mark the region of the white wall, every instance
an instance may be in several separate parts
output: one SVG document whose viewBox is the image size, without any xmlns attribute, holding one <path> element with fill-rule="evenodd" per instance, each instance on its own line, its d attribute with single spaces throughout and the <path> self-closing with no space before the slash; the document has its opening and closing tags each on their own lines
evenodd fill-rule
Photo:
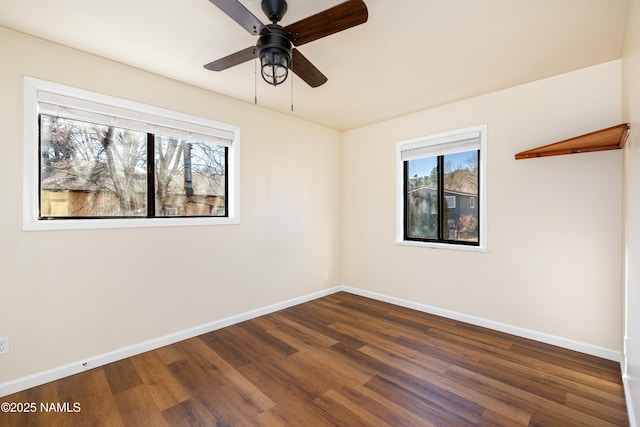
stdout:
<svg viewBox="0 0 640 427">
<path fill-rule="evenodd" d="M 347 132 L 343 135 L 342 156 L 342 248 L 343 284 L 361 289 L 565 339 L 616 352 L 621 352 L 621 150 L 515 161 L 513 156 L 518 152 L 621 123 L 621 60 L 608 63 Z M 488 252 L 484 253 L 402 246 L 394 245 L 395 201 L 395 147 L 396 141 L 482 124 L 488 124 Z"/>
<path fill-rule="evenodd" d="M 0 148 L 0 336 L 10 336 L 11 354 L 0 356 L 0 383 L 12 380 L 258 308 L 335 286 L 339 275 L 340 190 L 339 137 L 338 132 L 71 49 L 0 28 L 0 50 L 3 64 L 0 68 Z M 226 226 L 39 232 L 22 232 L 22 82 L 23 74 L 241 126 L 242 136 L 242 224 Z M 324 271 L 329 271 L 330 281 L 323 281 Z"/>
<path fill-rule="evenodd" d="M 630 413 L 634 413 L 636 425 L 640 425 L 640 224 L 638 220 L 640 216 L 640 0 L 633 0 L 628 26 L 623 63 L 623 118 L 631 124 L 630 136 L 624 150 L 624 234 L 626 275 L 625 280 L 626 289 L 625 308 L 625 336 L 627 337 L 624 368 L 627 386 L 627 398 Z"/>
</svg>

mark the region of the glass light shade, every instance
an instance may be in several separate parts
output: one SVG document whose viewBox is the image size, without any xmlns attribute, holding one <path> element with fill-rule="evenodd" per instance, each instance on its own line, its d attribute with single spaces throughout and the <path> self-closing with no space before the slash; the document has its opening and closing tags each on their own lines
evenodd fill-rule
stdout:
<svg viewBox="0 0 640 427">
<path fill-rule="evenodd" d="M 287 79 L 288 73 L 288 59 L 287 55 L 283 55 L 279 49 L 273 49 L 265 52 L 261 52 L 260 60 L 261 62 L 261 74 L 264 80 L 268 83 L 275 86 L 281 84 Z"/>
</svg>

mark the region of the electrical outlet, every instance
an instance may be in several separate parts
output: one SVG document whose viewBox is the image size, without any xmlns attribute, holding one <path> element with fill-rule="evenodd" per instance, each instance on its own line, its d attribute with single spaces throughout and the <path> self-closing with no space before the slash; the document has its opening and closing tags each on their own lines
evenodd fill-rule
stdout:
<svg viewBox="0 0 640 427">
<path fill-rule="evenodd" d="M 9 353 L 10 348 L 9 337 L 0 337 L 0 355 L 7 354 Z"/>
<path fill-rule="evenodd" d="M 324 281 L 328 281 L 329 277 L 329 273 L 328 272 L 324 272 L 323 275 L 323 277 Z"/>
</svg>

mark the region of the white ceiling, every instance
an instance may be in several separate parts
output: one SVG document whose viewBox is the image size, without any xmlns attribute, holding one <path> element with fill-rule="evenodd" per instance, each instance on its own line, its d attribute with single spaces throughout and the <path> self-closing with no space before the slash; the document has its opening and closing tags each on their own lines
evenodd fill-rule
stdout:
<svg viewBox="0 0 640 427">
<path fill-rule="evenodd" d="M 329 78 L 325 85 L 312 89 L 294 75 L 293 80 L 277 87 L 269 86 L 258 77 L 257 96 L 259 105 L 340 130 L 351 129 L 413 112 L 620 58 L 622 51 L 630 0 L 365 0 L 370 15 L 367 23 L 302 46 L 298 49 Z M 204 70 L 204 64 L 254 44 L 257 40 L 206 0 L 0 0 L 0 25 L 15 29 L 252 103 L 257 92 L 254 60 L 218 73 Z M 284 26 L 338 4 L 344 0 L 289 0 L 289 10 L 280 24 Z M 267 23 L 258 0 L 239 0 L 256 16 Z M 294 109 L 291 113 L 292 92 Z"/>
</svg>

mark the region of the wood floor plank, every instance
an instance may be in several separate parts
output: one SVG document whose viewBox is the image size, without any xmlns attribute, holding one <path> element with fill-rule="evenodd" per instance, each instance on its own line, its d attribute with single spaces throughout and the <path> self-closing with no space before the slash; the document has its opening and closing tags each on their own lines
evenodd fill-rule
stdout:
<svg viewBox="0 0 640 427">
<path fill-rule="evenodd" d="M 581 381 L 573 381 L 565 379 L 566 372 L 571 370 L 555 364 L 553 369 L 545 371 L 537 368 L 541 364 L 548 366 L 547 362 L 528 358 L 522 359 L 515 359 L 507 354 L 498 355 L 501 350 L 496 348 L 495 352 L 481 352 L 469 347 L 438 338 L 434 338 L 427 341 L 421 341 L 405 339 L 397 340 L 401 344 L 414 347 L 422 351 L 438 355 L 438 359 L 444 359 L 446 354 L 450 356 L 451 363 L 475 371 L 513 386 L 544 397 L 549 400 L 561 403 L 565 401 L 568 390 L 579 391 L 585 396 L 594 396 L 589 387 L 584 387 Z M 621 403 L 620 396 L 600 393 L 597 398 L 603 398 L 611 402 L 617 401 Z M 592 378 L 590 384 L 600 380 Z M 580 376 L 585 374 L 578 372 L 573 374 Z"/>
<path fill-rule="evenodd" d="M 443 407 L 437 401 L 430 399 L 430 396 L 418 394 L 411 391 L 397 383 L 381 376 L 377 376 L 366 384 L 367 387 L 389 400 L 401 405 L 419 417 L 424 421 L 438 425 L 443 425 L 447 424 L 458 426 L 471 426 L 475 424 L 475 417 L 482 414 L 471 414 L 463 412 L 457 410 L 452 412 Z"/>
<path fill-rule="evenodd" d="M 197 364 L 187 360 L 173 362 L 170 367 L 173 373 L 189 391 L 192 397 L 199 400 L 216 419 L 218 425 L 251 425 L 252 420 L 259 412 L 251 402 L 244 402 L 233 387 L 228 384 L 220 382 L 207 371 L 200 368 Z"/>
<path fill-rule="evenodd" d="M 242 330 L 245 333 L 242 338 L 246 338 L 247 345 L 252 346 L 258 345 L 263 350 L 273 351 L 276 357 L 285 358 L 297 352 L 299 350 L 287 344 L 276 337 L 274 335 L 266 334 L 264 329 L 260 328 L 258 324 L 253 320 L 249 320 L 238 324 L 236 329 Z M 237 336 L 236 339 L 240 339 Z"/>
<path fill-rule="evenodd" d="M 189 399 L 164 410 L 163 413 L 164 418 L 168 425 L 176 427 L 206 427 L 215 426 L 220 424 L 214 415 L 212 415 L 199 399 Z"/>
<path fill-rule="evenodd" d="M 427 364 L 416 363 L 411 360 L 406 359 L 399 354 L 392 354 L 386 351 L 370 346 L 366 346 L 360 351 L 374 358 L 382 361 L 404 371 L 408 374 L 422 379 L 443 389 L 460 396 L 485 408 L 491 408 L 491 412 L 502 419 L 507 420 L 513 424 L 518 425 L 527 425 L 531 417 L 531 412 L 530 412 L 506 402 L 491 397 L 483 393 L 476 393 L 468 389 L 464 384 L 457 382 L 441 372 L 431 370 Z"/>
<path fill-rule="evenodd" d="M 604 419 L 604 420 L 616 425 L 622 425 L 627 418 L 627 414 L 626 411 L 621 410 L 620 406 L 612 407 L 609 404 L 595 401 L 591 399 L 586 399 L 568 392 L 566 403 L 566 406 L 597 417 Z"/>
<path fill-rule="evenodd" d="M 269 410 L 260 414 L 256 418 L 256 426 L 265 427 L 287 427 L 290 425 L 288 421 L 277 413 L 273 411 Z"/>
<path fill-rule="evenodd" d="M 356 311 L 358 315 L 375 321 L 379 320 L 388 325 L 397 325 L 407 331 L 422 332 L 434 327 L 447 328 L 457 326 L 457 321 L 424 313 L 420 316 L 416 316 L 414 310 L 384 302 L 370 299 L 354 295 L 347 295 L 340 304 L 336 304 L 336 309 L 345 308 L 352 312 Z"/>
<path fill-rule="evenodd" d="M 67 402 L 79 404 L 79 412 L 71 414 L 66 414 L 68 418 L 73 419 L 74 424 L 91 426 L 89 425 L 95 425 L 119 427 L 124 425 L 115 401 L 115 397 L 111 392 L 104 370 L 94 369 L 70 377 L 56 388 L 58 392 L 58 398 L 53 402 Z M 37 398 L 40 402 L 45 401 L 43 398 Z M 67 419 L 66 422 L 69 426 Z"/>
<path fill-rule="evenodd" d="M 258 413 L 268 409 L 274 405 L 274 402 L 259 388 L 243 376 L 216 352 L 201 340 L 197 339 L 184 341 L 181 346 L 192 355 L 191 359 L 195 361 L 199 367 L 208 372 L 212 378 L 214 378 L 217 384 L 223 384 L 232 388 L 231 394 L 244 404 L 252 407 Z"/>
<path fill-rule="evenodd" d="M 526 420 L 515 420 L 509 417 L 507 417 L 492 410 L 486 409 L 483 414 L 481 419 L 477 421 L 479 426 L 494 427 L 509 427 L 524 426 L 528 426 L 530 421 L 530 417 L 527 417 Z"/>
<path fill-rule="evenodd" d="M 555 388 L 562 397 L 562 390 L 569 390 L 578 395 L 597 401 L 605 401 L 617 406 L 624 405 L 624 395 L 620 393 L 620 378 L 613 378 L 607 375 L 607 380 L 602 379 L 602 376 L 594 376 L 584 373 L 580 370 L 575 370 L 574 362 L 566 359 L 551 361 L 547 359 L 531 357 L 531 353 L 515 352 L 497 347 L 492 348 L 470 343 L 466 338 L 451 334 L 443 334 L 431 329 L 428 334 L 442 337 L 453 342 L 458 342 L 465 346 L 472 348 L 476 347 L 482 352 L 477 355 L 480 359 L 478 365 L 474 365 L 475 370 L 478 366 L 487 365 L 493 368 L 499 368 L 515 374 L 512 378 L 523 378 L 540 384 L 529 389 L 541 387 L 544 391 L 548 387 Z M 602 365 L 608 370 L 607 361 L 602 361 Z"/>
<path fill-rule="evenodd" d="M 150 393 L 157 407 L 162 411 L 176 405 L 181 402 L 188 400 L 190 396 L 179 381 L 173 376 L 167 366 L 160 358 L 159 354 L 154 352 L 148 352 L 132 357 L 131 360 L 141 379 L 148 387 Z"/>
<path fill-rule="evenodd" d="M 469 417 L 475 419 L 484 412 L 484 407 L 462 396 L 458 393 L 452 392 L 420 377 L 406 371 L 404 366 L 399 368 L 387 363 L 384 359 L 372 357 L 361 351 L 355 351 L 347 347 L 342 347 L 341 352 L 355 359 L 360 363 L 373 369 L 380 373 L 366 384 L 369 386 L 375 385 L 379 388 L 384 384 L 393 389 L 402 390 L 400 394 L 406 398 L 410 396 L 420 396 L 424 398 L 422 405 L 429 408 L 428 412 L 433 413 L 442 412 L 455 414 L 454 418 L 459 416 L 463 418 Z M 423 416 L 423 412 L 415 414 Z"/>
<path fill-rule="evenodd" d="M 397 404 L 363 385 L 364 386 L 349 386 L 341 385 L 336 391 L 355 405 L 360 411 L 369 413 L 391 426 L 422 426 L 427 427 L 435 425 L 414 414 L 401 404 Z"/>
<path fill-rule="evenodd" d="M 129 358 L 106 365 L 103 369 L 107 377 L 112 393 L 116 394 L 141 385 L 144 384 L 138 373 L 130 358 Z"/>
<path fill-rule="evenodd" d="M 82 410 L 32 413 L 0 412 L 0 427 L 47 426 L 217 426 L 313 427 L 336 426 L 629 426 L 619 365 L 614 362 L 395 305 L 341 292 L 301 304 L 5 397 L 0 402 L 57 403 L 62 410 L 77 402 Z"/>
<path fill-rule="evenodd" d="M 619 364 L 609 361 L 604 361 L 595 357 L 578 353 L 575 358 L 571 358 L 571 354 L 567 350 L 540 344 L 529 347 L 515 344 L 511 349 L 512 353 L 525 354 L 533 359 L 548 361 L 553 364 L 562 365 L 570 363 L 573 371 L 585 374 L 591 378 L 598 378 L 616 384 L 619 382 Z M 540 348 L 546 348 L 542 352 Z"/>
<path fill-rule="evenodd" d="M 286 421 L 287 425 L 316 426 L 325 426 L 336 425 L 336 421 L 312 402 L 317 396 L 318 389 L 313 385 L 307 382 L 301 384 L 297 382 L 294 377 L 280 367 L 270 363 L 263 363 L 241 367 L 242 374 L 256 384 L 269 384 L 269 389 L 264 391 L 276 403 L 273 407 L 256 417 L 262 425 L 268 419 Z"/>
<path fill-rule="evenodd" d="M 273 322 L 276 326 L 276 328 L 271 328 L 268 330 L 277 329 L 283 331 L 289 336 L 297 338 L 299 342 L 305 342 L 305 347 L 312 345 L 322 347 L 329 347 L 333 345 L 338 341 L 333 338 L 328 337 L 320 332 L 293 321 L 286 317 L 278 313 L 275 313 L 267 316 L 273 320 Z"/>
<path fill-rule="evenodd" d="M 332 339 L 357 349 L 367 343 L 352 336 L 340 332 L 330 328 L 329 325 L 336 320 L 331 311 L 325 310 L 316 307 L 308 303 L 293 307 L 280 313 L 291 320 L 304 326 L 317 331 Z"/>
<path fill-rule="evenodd" d="M 356 409 L 352 412 L 348 400 L 343 398 L 332 390 L 329 390 L 313 400 L 313 403 L 321 408 L 326 412 L 331 414 L 334 417 L 350 427 L 364 427 L 377 426 L 381 427 L 388 426 L 386 423 L 369 413 Z"/>
<path fill-rule="evenodd" d="M 127 427 L 169 427 L 164 418 L 160 410 L 156 405 L 146 384 L 139 385 L 114 394 L 115 402 L 124 425 Z"/>
<path fill-rule="evenodd" d="M 173 345 L 162 347 L 155 350 L 154 351 L 162 361 L 164 363 L 168 365 L 169 364 L 176 361 L 185 359 L 187 356 L 180 351 L 177 346 Z"/>
<path fill-rule="evenodd" d="M 477 391 L 491 395 L 496 398 L 511 402 L 532 412 L 532 418 L 530 422 L 536 425 L 554 425 L 550 424 L 536 424 L 542 420 L 557 420 L 554 422 L 570 426 L 609 426 L 616 425 L 607 422 L 600 418 L 549 400 L 526 391 L 500 382 L 464 368 L 452 366 L 448 374 L 468 380 L 467 386 Z"/>
<path fill-rule="evenodd" d="M 386 425 L 393 427 L 398 424 L 391 424 L 384 419 L 379 417 L 376 413 L 367 410 L 363 410 L 363 407 L 358 403 L 335 390 L 331 389 L 326 392 L 322 397 L 331 401 L 335 404 L 342 406 L 364 423 L 365 426 L 378 426 L 382 427 Z"/>
</svg>

